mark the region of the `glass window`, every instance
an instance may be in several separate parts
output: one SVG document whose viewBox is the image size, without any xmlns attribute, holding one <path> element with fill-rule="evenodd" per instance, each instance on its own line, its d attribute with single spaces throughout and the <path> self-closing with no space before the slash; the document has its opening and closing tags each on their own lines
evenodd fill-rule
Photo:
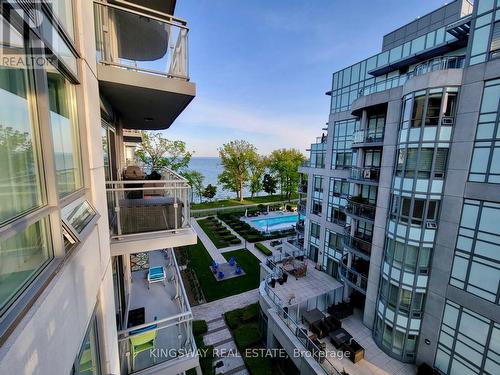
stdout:
<svg viewBox="0 0 500 375">
<path fill-rule="evenodd" d="M 98 334 L 96 317 L 94 317 L 91 321 L 88 331 L 83 342 L 78 356 L 73 367 L 72 375 L 101 375 L 99 351 Z"/>
<path fill-rule="evenodd" d="M 72 0 L 45 0 L 49 5 L 59 21 L 65 30 L 72 39 L 74 39 L 73 11 Z"/>
<path fill-rule="evenodd" d="M 25 229 L 4 240 L 0 240 L 0 255 L 1 259 L 0 268 L 0 315 L 4 313 L 11 304 L 37 275 L 53 256 L 51 244 L 48 231 L 48 220 L 44 219 L 29 226 Z"/>
<path fill-rule="evenodd" d="M 18 67 L 11 67 L 1 66 L 0 71 L 0 169 L 0 195 L 1 199 L 0 210 L 0 224 L 44 204 L 40 170 L 41 162 L 37 138 L 37 121 L 33 101 L 36 97 L 33 91 L 31 72 L 23 64 Z M 7 28 L 4 35 L 9 34 L 11 40 L 5 40 L 1 43 L 19 58 L 26 58 L 26 53 L 21 36 L 11 28 Z M 3 25 L 7 24 L 2 18 Z"/>
<path fill-rule="evenodd" d="M 493 28 L 493 30 L 491 38 L 490 49 L 490 53 L 493 58 L 500 56 L 500 22 L 495 22 Z"/>
<path fill-rule="evenodd" d="M 423 118 L 425 101 L 425 95 L 421 95 L 423 96 L 416 96 L 414 99 L 412 115 L 411 127 L 421 127 Z"/>
<path fill-rule="evenodd" d="M 75 92 L 74 86 L 62 76 L 63 75 L 53 68 L 47 72 L 49 98 L 50 114 L 56 171 L 58 192 L 60 197 L 65 196 L 77 190 L 83 186 L 82 176 L 80 146 L 79 133 L 76 111 Z"/>
<path fill-rule="evenodd" d="M 434 126 L 438 125 L 441 107 L 442 101 L 442 92 L 434 93 L 429 94 L 427 105 L 427 110 L 425 124 L 427 126 Z"/>
</svg>

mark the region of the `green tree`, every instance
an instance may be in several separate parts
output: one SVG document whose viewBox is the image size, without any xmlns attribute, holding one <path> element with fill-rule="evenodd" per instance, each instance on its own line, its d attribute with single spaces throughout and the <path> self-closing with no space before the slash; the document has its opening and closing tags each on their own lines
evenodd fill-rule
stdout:
<svg viewBox="0 0 500 375">
<path fill-rule="evenodd" d="M 266 169 L 267 165 L 267 160 L 264 156 L 256 155 L 256 157 L 250 160 L 249 167 L 249 186 L 252 199 L 256 194 L 263 190 L 263 186 L 262 177 Z"/>
<path fill-rule="evenodd" d="M 271 175 L 266 173 L 263 178 L 262 185 L 263 185 L 263 189 L 267 194 L 271 195 L 275 193 L 276 193 L 277 184 L 277 180 L 272 176 Z"/>
<path fill-rule="evenodd" d="M 193 197 L 193 193 L 195 193 L 201 203 L 204 190 L 204 184 L 203 186 L 204 176 L 200 172 L 192 170 L 182 172 L 182 176 L 187 179 L 192 190 L 192 195 L 191 200 L 194 201 Z"/>
<path fill-rule="evenodd" d="M 191 152 L 187 151 L 185 142 L 181 141 L 173 141 L 166 138 L 159 132 L 141 131 L 142 141 L 136 152 L 136 156 L 143 162 L 145 166 L 149 167 L 150 171 L 156 171 L 160 173 L 166 169 L 170 169 L 174 171 L 186 171 L 192 156 Z"/>
<path fill-rule="evenodd" d="M 226 190 L 235 191 L 240 202 L 243 201 L 243 190 L 245 185 L 249 180 L 249 171 L 251 160 L 258 158 L 255 146 L 244 140 L 237 140 L 224 144 L 219 150 L 219 156 L 224 170 L 218 177 L 220 183 Z"/>
<path fill-rule="evenodd" d="M 202 197 L 209 199 L 207 200 L 212 200 L 215 196 L 217 191 L 217 187 L 211 184 L 208 184 L 205 188 L 202 195 L 204 196 Z"/>
<path fill-rule="evenodd" d="M 297 190 L 300 179 L 298 168 L 301 164 L 304 157 L 300 151 L 296 149 L 279 149 L 272 152 L 269 158 L 269 167 L 272 173 L 274 173 L 279 182 L 281 195 L 286 197 L 287 201 L 291 199 L 291 194 Z"/>
</svg>

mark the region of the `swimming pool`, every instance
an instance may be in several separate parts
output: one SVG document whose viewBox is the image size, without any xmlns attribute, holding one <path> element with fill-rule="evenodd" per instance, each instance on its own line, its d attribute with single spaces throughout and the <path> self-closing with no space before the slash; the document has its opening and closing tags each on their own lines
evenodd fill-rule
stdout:
<svg viewBox="0 0 500 375">
<path fill-rule="evenodd" d="M 273 231 L 289 229 L 295 226 L 298 218 L 298 214 L 294 214 L 290 215 L 287 215 L 262 219 L 258 219 L 250 220 L 250 224 L 251 224 L 255 227 L 261 231 Z"/>
</svg>

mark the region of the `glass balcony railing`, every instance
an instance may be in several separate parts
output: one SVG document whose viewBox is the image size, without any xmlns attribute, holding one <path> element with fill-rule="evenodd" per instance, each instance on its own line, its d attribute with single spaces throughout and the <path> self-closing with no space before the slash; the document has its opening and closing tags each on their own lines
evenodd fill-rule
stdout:
<svg viewBox="0 0 500 375">
<path fill-rule="evenodd" d="M 464 67 L 465 60 L 465 56 L 441 56 L 423 62 L 415 66 L 415 68 L 410 72 L 397 76 L 392 77 L 365 87 L 359 91 L 359 96 L 363 96 L 383 91 L 403 85 L 407 80 L 413 77 L 434 71 L 450 69 L 458 69 Z"/>
<path fill-rule="evenodd" d="M 363 130 L 358 130 L 353 133 L 353 139 L 352 141 L 353 145 L 363 143 L 373 144 L 374 143 L 382 143 L 384 139 L 384 129 L 379 129 L 375 130 L 369 129 L 361 129 Z"/>
<path fill-rule="evenodd" d="M 361 199 L 358 197 L 349 197 L 347 203 L 345 212 L 349 215 L 367 219 L 373 221 L 375 218 L 376 210 L 376 206 L 360 202 Z"/>
<path fill-rule="evenodd" d="M 148 284 L 148 280 L 144 280 L 147 270 L 131 272 L 132 283 L 129 301 L 128 328 L 118 332 L 118 345 L 121 371 L 121 375 L 126 375 L 153 369 L 160 364 L 165 372 L 169 361 L 178 365 L 183 359 L 190 360 L 197 356 L 195 342 L 192 331 L 192 323 L 193 317 L 181 278 L 174 252 L 170 250 L 160 250 L 149 253 L 149 260 L 157 265 L 164 264 L 165 280 L 161 283 Z M 189 362 L 186 366 L 186 370 L 190 367 Z"/>
<path fill-rule="evenodd" d="M 365 168 L 357 167 L 351 167 L 350 172 L 350 179 L 358 181 L 377 182 L 378 182 L 380 173 L 380 168 L 370 167 L 363 167 Z"/>
<path fill-rule="evenodd" d="M 169 171 L 164 173 L 161 180 L 131 179 L 116 181 L 106 181 L 106 187 L 110 227 L 111 239 L 118 239 L 149 233 L 175 233 L 184 229 L 190 228 L 189 220 L 190 216 L 190 187 L 187 180 L 173 172 Z"/>
<path fill-rule="evenodd" d="M 345 282 L 351 286 L 364 294 L 366 293 L 367 285 L 367 277 L 354 269 L 348 267 L 343 261 L 339 263 L 339 269 L 341 277 Z"/>
<path fill-rule="evenodd" d="M 103 64 L 116 66 L 127 69 L 165 76 L 178 79 L 189 80 L 188 63 L 188 31 L 187 22 L 171 15 L 122 1 L 118 4 L 111 4 L 98 1 L 94 1 L 95 25 L 96 33 L 97 61 Z"/>
<path fill-rule="evenodd" d="M 326 352 L 315 344 L 309 335 L 307 330 L 299 322 L 300 318 L 294 310 L 295 316 L 289 313 L 291 307 L 285 305 L 280 297 L 274 292 L 270 286 L 272 278 L 281 276 L 275 272 L 266 277 L 259 288 L 263 288 L 265 293 L 275 309 L 280 320 L 285 324 L 289 331 L 289 334 L 294 335 L 299 341 L 305 350 L 309 352 L 311 356 L 320 366 L 326 375 L 341 375 L 341 373 L 329 358 Z M 335 293 L 331 292 L 313 298 L 304 302 L 304 306 L 317 306 L 318 303 L 327 306 L 336 303 Z"/>
</svg>

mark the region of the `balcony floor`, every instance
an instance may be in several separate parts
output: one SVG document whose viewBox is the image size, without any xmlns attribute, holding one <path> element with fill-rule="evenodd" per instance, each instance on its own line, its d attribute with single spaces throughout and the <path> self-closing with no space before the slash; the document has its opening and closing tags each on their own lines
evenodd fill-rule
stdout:
<svg viewBox="0 0 500 375">
<path fill-rule="evenodd" d="M 147 271 L 134 271 L 131 276 L 132 280 L 129 310 L 144 307 L 145 311 L 145 322 L 148 323 L 174 316 L 181 313 L 181 309 L 177 300 L 173 299 L 176 295 L 176 290 L 175 281 L 169 281 L 175 274 L 175 262 L 168 266 L 168 260 L 161 250 L 149 252 L 149 267 L 164 266 L 166 270 L 167 278 L 164 284 L 159 282 L 151 284 L 148 290 Z M 174 325 L 170 327 L 157 329 L 156 348 L 163 351 L 160 358 L 153 359 L 148 351 L 139 354 L 135 360 L 135 365 L 134 370 L 137 371 L 165 361 L 171 359 L 175 358 L 174 351 L 170 352 L 169 349 L 182 348 L 187 336 L 185 325 Z"/>
<path fill-rule="evenodd" d="M 307 259 L 308 265 L 306 276 L 296 280 L 294 276 L 289 275 L 286 283 L 279 285 L 278 282 L 273 290 L 283 302 L 283 306 L 292 306 L 306 301 L 334 290 L 342 287 L 342 284 L 324 272 L 320 271 L 315 268 L 315 263 Z M 291 295 L 296 297 L 288 304 Z"/>
</svg>

